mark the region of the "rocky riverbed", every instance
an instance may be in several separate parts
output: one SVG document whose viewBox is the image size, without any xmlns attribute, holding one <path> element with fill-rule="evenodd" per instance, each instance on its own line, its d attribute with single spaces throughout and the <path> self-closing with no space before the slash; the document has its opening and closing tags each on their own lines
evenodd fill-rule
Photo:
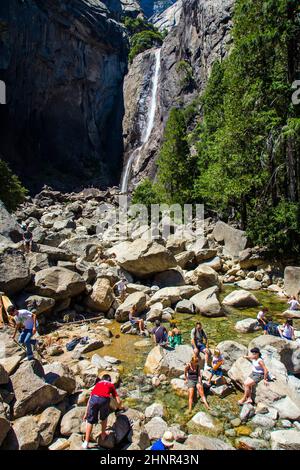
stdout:
<svg viewBox="0 0 300 470">
<path fill-rule="evenodd" d="M 263 335 L 256 327 L 255 318 L 260 305 L 268 306 L 274 320 L 281 322 L 286 308 L 286 294 L 298 294 L 300 268 L 276 262 L 261 247 L 249 248 L 245 233 L 220 221 L 204 219 L 204 237 L 194 237 L 190 231 L 152 241 L 147 237 L 148 229 L 133 222 L 127 240 L 115 240 L 110 236 L 113 226 L 109 223 L 101 237 L 97 236 L 97 226 L 104 218 L 102 209 L 105 204 L 115 209 L 118 205 L 118 191 L 113 188 L 104 192 L 91 188 L 77 194 L 62 194 L 47 188 L 27 203 L 12 217 L 1 206 L 0 239 L 0 288 L 18 307 L 37 308 L 39 327 L 38 344 L 34 361 L 24 361 L 25 352 L 11 340 L 11 329 L 6 325 L 0 329 L 0 443 L 1 449 L 80 449 L 84 430 L 83 416 L 90 390 L 98 376 L 108 370 L 127 408 L 127 412 L 111 413 L 109 420 L 110 436 L 105 442 L 101 441 L 99 427 L 95 427 L 92 440 L 100 449 L 109 448 L 145 449 L 167 429 L 171 429 L 176 437 L 176 449 L 300 449 L 300 343 Z M 191 414 L 187 413 L 187 390 L 181 375 L 192 351 L 189 338 L 191 328 L 198 319 L 202 322 L 212 347 L 219 346 L 225 357 L 225 383 L 216 382 L 207 393 L 211 411 L 207 412 L 198 400 Z M 150 331 L 156 318 L 162 320 L 167 328 L 175 322 L 183 334 L 183 344 L 172 351 L 155 347 L 151 338 L 138 336 L 128 321 L 129 310 L 135 304 Z M 267 365 L 276 380 L 257 387 L 254 405 L 238 406 L 242 385 L 250 370 L 250 365 L 243 357 L 252 346 L 259 346 Z M 23 254 L 20 228 L 16 219 L 26 221 L 34 236 L 33 253 Z M 123 276 L 127 277 L 127 292 L 125 301 L 121 303 L 112 286 Z M 73 351 L 67 351 L 65 345 L 75 338 L 82 338 Z M 300 329 L 300 319 L 295 319 L 296 329 Z M 172 225 L 170 219 L 161 222 Z"/>
</svg>

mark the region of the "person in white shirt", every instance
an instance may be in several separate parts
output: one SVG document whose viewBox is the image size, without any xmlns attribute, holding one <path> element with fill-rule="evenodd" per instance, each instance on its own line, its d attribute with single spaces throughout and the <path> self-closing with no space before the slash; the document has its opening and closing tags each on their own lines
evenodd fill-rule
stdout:
<svg viewBox="0 0 300 470">
<path fill-rule="evenodd" d="M 263 334 L 266 335 L 267 333 L 267 324 L 268 322 L 266 316 L 267 311 L 268 313 L 268 309 L 269 308 L 265 307 L 260 310 L 257 316 L 257 320 L 259 325 L 260 325 L 263 330 Z"/>
<path fill-rule="evenodd" d="M 19 328 L 22 330 L 18 340 L 18 343 L 25 344 L 27 351 L 27 359 L 29 360 L 33 359 L 32 345 L 36 343 L 36 340 L 32 340 L 32 338 L 36 332 L 36 324 L 37 326 L 36 317 L 36 311 L 31 311 L 24 309 L 18 310 L 15 306 L 11 305 L 7 309 L 8 314 L 12 316 L 16 324 L 14 333 L 12 338 L 14 339 Z"/>
<path fill-rule="evenodd" d="M 115 282 L 114 289 L 116 288 L 118 293 L 119 298 L 121 303 L 123 303 L 125 299 L 127 283 L 126 285 L 126 278 L 124 277 L 122 278 L 116 284 Z"/>
<path fill-rule="evenodd" d="M 239 406 L 245 403 L 253 404 L 252 397 L 251 398 L 253 387 L 263 380 L 265 385 L 268 385 L 269 373 L 267 368 L 262 358 L 259 348 L 251 348 L 249 356 L 244 356 L 244 358 L 252 362 L 252 371 L 249 377 L 245 380 L 244 385 L 244 394 L 241 400 L 238 401 Z"/>
<path fill-rule="evenodd" d="M 293 296 L 288 300 L 289 310 L 293 311 L 298 310 L 299 310 L 300 304 L 296 298 L 297 297 Z"/>
<path fill-rule="evenodd" d="M 287 319 L 283 325 L 278 327 L 279 335 L 280 333 L 281 338 L 289 340 L 295 340 L 295 331 L 293 327 L 293 320 L 291 319 Z"/>
</svg>

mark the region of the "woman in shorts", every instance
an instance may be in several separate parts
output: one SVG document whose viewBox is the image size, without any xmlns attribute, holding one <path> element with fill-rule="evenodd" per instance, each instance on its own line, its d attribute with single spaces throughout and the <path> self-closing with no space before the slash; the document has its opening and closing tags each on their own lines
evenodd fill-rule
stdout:
<svg viewBox="0 0 300 470">
<path fill-rule="evenodd" d="M 242 405 L 245 403 L 253 404 L 252 397 L 252 393 L 253 387 L 259 383 L 260 381 L 264 380 L 265 385 L 269 384 L 268 383 L 268 376 L 269 372 L 262 359 L 261 354 L 259 348 L 254 348 L 250 350 L 250 356 L 243 356 L 252 362 L 252 371 L 250 375 L 244 383 L 244 395 L 238 403 Z"/>
<path fill-rule="evenodd" d="M 194 398 L 195 390 L 198 392 L 206 408 L 210 410 L 210 408 L 206 399 L 202 382 L 201 372 L 198 354 L 195 351 L 191 360 L 187 365 L 184 372 L 185 378 L 185 382 L 188 388 L 188 396 L 189 412 L 193 411 L 192 410 L 193 402 Z"/>
</svg>

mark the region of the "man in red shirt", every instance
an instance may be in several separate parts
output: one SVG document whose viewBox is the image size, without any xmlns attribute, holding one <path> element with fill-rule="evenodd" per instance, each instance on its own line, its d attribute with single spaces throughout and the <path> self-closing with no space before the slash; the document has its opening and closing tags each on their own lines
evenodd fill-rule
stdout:
<svg viewBox="0 0 300 470">
<path fill-rule="evenodd" d="M 86 433 L 85 440 L 82 445 L 83 449 L 88 449 L 91 434 L 93 425 L 98 423 L 100 414 L 101 425 L 102 427 L 101 438 L 104 440 L 107 436 L 106 430 L 107 426 L 107 421 L 110 411 L 110 400 L 112 396 L 116 399 L 119 410 L 121 407 L 121 401 L 116 391 L 115 386 L 111 382 L 111 375 L 105 374 L 96 384 L 93 389 L 87 405 L 86 412 L 83 419 L 87 421 L 86 428 Z"/>
</svg>

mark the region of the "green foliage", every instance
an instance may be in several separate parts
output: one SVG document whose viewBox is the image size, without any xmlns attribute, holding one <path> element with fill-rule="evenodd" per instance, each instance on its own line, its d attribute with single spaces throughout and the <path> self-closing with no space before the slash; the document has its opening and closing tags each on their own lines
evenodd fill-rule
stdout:
<svg viewBox="0 0 300 470">
<path fill-rule="evenodd" d="M 235 7 L 233 35 L 233 47 L 228 57 L 221 63 L 215 63 L 209 81 L 202 99 L 204 118 L 198 129 L 198 167 L 199 175 L 195 184 L 194 196 L 226 218 L 232 211 L 240 220 L 243 228 L 247 228 L 254 243 L 267 244 L 274 249 L 289 245 L 296 249 L 297 231 L 300 227 L 298 214 L 300 193 L 299 176 L 292 176 L 299 166 L 299 140 L 300 118 L 299 111 L 291 103 L 291 67 L 294 52 L 292 46 L 296 31 L 300 32 L 299 19 L 300 8 L 299 2 L 292 0 L 237 0 Z"/>
<path fill-rule="evenodd" d="M 149 178 L 145 178 L 135 189 L 133 192 L 131 202 L 133 204 L 142 204 L 146 206 L 149 211 L 151 204 L 157 204 L 159 201 L 155 186 L 155 184 L 151 182 Z"/>
<path fill-rule="evenodd" d="M 176 69 L 177 73 L 181 76 L 180 81 L 180 86 L 184 89 L 186 89 L 193 85 L 194 81 L 193 72 L 193 70 L 191 66 L 187 61 L 183 60 L 180 60 L 176 65 Z"/>
<path fill-rule="evenodd" d="M 8 166 L 4 161 L 0 159 L 0 199 L 6 207 L 9 212 L 14 211 L 17 207 L 17 206 L 23 202 L 26 196 L 28 191 L 23 187 L 18 177 L 14 175 Z"/>
<path fill-rule="evenodd" d="M 139 53 L 144 52 L 144 51 L 153 47 L 158 47 L 162 45 L 163 39 L 162 34 L 158 31 L 154 31 L 147 30 L 136 33 L 132 36 L 130 40 L 130 50 L 128 59 L 131 64 L 133 60 Z"/>
<path fill-rule="evenodd" d="M 188 120 L 184 110 L 177 108 L 173 108 L 170 113 L 166 126 L 163 143 L 158 161 L 158 172 L 157 191 L 162 202 L 183 204 L 191 200 L 193 189 L 193 181 L 195 177 L 196 167 L 196 158 L 190 155 L 189 146 L 187 140 Z M 189 114 L 189 119 L 192 117 Z"/>
<path fill-rule="evenodd" d="M 153 24 L 149 23 L 143 19 L 141 18 L 136 18 L 134 19 L 129 17 L 125 17 L 123 22 L 128 31 L 130 36 L 134 36 L 133 35 L 147 30 L 150 31 L 157 31 Z"/>
</svg>

